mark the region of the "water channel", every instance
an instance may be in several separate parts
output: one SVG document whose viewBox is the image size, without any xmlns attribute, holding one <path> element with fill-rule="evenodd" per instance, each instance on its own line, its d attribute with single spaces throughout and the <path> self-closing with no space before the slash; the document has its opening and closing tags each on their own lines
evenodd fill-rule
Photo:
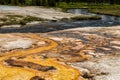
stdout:
<svg viewBox="0 0 120 80">
<path fill-rule="evenodd" d="M 13 32 L 35 32 L 33 33 L 40 32 L 47 32 L 61 30 L 72 28 L 85 27 L 103 27 L 116 26 L 120 25 L 120 17 L 118 17 L 107 15 L 103 15 L 91 13 L 89 11 L 86 7 L 86 9 L 77 9 L 73 8 L 75 9 L 68 9 L 67 11 L 68 13 L 79 14 L 92 15 L 96 15 L 101 17 L 101 19 L 99 20 L 87 20 L 71 21 L 67 21 L 63 22 L 65 21 L 56 22 L 42 23 L 34 25 L 32 25 L 28 27 L 14 28 L 0 29 L 0 32 L 3 33 L 10 32 L 8 33 Z M 15 7 L 10 7 L 8 6 L 6 7 L 2 6 L 5 8 L 1 8 L 6 10 L 6 8 L 11 10 L 11 9 L 15 10 L 13 9 L 19 9 Z"/>
</svg>

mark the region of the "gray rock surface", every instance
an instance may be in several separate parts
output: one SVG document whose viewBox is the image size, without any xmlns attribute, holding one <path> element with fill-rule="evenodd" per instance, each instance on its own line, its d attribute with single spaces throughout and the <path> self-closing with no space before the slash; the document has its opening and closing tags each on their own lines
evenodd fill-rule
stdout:
<svg viewBox="0 0 120 80">
<path fill-rule="evenodd" d="M 84 75 L 85 73 L 90 74 L 94 74 L 94 78 L 93 76 L 92 80 L 118 80 L 120 79 L 120 56 L 115 56 L 117 57 L 107 57 L 99 59 L 97 60 L 99 61 L 88 61 L 77 63 L 73 63 L 72 66 L 80 70 L 81 70 L 81 71 Z M 89 79 L 87 80 L 91 80 L 92 79 Z"/>
</svg>

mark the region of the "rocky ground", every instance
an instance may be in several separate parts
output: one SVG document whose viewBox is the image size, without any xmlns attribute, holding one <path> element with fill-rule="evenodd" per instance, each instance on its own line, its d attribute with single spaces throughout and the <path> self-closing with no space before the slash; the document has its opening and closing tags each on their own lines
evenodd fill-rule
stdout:
<svg viewBox="0 0 120 80">
<path fill-rule="evenodd" d="M 36 34 L 29 34 L 24 33 L 0 34 L 0 69 L 2 69 L 3 64 L 13 68 L 8 70 L 8 69 L 7 66 L 3 72 L 3 73 L 1 71 L 0 74 L 4 73 L 4 75 L 1 75 L 0 79 L 5 80 L 11 80 L 15 79 L 16 80 L 20 80 L 20 77 L 24 78 L 24 80 L 39 80 L 37 79 L 44 80 L 54 79 L 57 80 L 82 80 L 86 79 L 91 80 L 119 80 L 120 76 L 120 63 L 119 65 L 120 59 L 120 26 L 115 26 L 113 27 L 97 27 L 77 28 L 64 30 L 51 32 L 47 33 L 39 33 L 38 32 L 37 37 Z M 17 72 L 16 67 L 18 68 L 20 73 L 16 76 L 17 75 L 13 74 Z M 5 74 L 4 71 L 8 73 L 8 76 L 5 78 Z M 24 70 L 26 71 L 27 75 L 22 74 Z M 13 70 L 14 69 L 14 73 L 9 73 L 10 71 L 9 70 Z M 41 72 L 46 72 L 44 73 L 46 74 L 42 75 L 41 76 Z M 41 71 L 36 73 L 35 70 L 39 71 Z M 30 70 L 30 72 L 29 72 L 25 70 Z M 12 77 L 8 77 L 12 75 L 14 76 Z M 51 78 L 47 76 L 52 76 L 52 78 Z M 46 40 L 46 38 L 48 39 L 50 40 Z M 32 69 L 32 74 L 31 72 Z M 78 77 L 79 74 L 79 79 Z"/>
<path fill-rule="evenodd" d="M 85 54 L 90 55 L 88 56 L 93 57 L 85 61 L 79 62 L 80 61 L 75 62 L 77 61 L 70 63 L 66 63 L 69 65 L 73 67 L 78 69 L 78 70 L 83 72 L 85 78 L 87 78 L 89 80 L 119 80 L 120 76 L 120 71 L 119 73 L 120 65 L 119 66 L 120 59 L 120 26 L 116 26 L 118 27 L 112 27 L 104 28 L 100 27 L 94 28 L 90 27 L 84 28 L 78 28 L 66 30 L 53 32 L 47 34 L 54 36 L 58 38 L 52 38 L 55 40 L 61 40 L 61 37 L 64 38 L 70 39 L 70 42 L 74 44 L 77 44 L 77 46 L 74 46 L 72 49 L 76 51 L 79 50 Z M 68 40 L 64 40 L 61 42 L 65 42 Z M 73 60 L 78 59 L 76 58 L 72 60 L 75 61 Z M 66 56 L 65 58 L 67 58 Z M 68 58 L 70 58 L 69 56 Z M 73 40 L 74 39 L 76 40 Z"/>
</svg>

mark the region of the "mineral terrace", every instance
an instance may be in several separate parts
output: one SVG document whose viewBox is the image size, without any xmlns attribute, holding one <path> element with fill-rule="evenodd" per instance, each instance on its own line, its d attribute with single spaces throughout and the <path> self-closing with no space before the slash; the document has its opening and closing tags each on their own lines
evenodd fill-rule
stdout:
<svg viewBox="0 0 120 80">
<path fill-rule="evenodd" d="M 23 33 L 22 33 L 0 34 L 0 80 L 116 80 L 120 79 L 120 30 L 120 26 L 116 26 L 118 27 L 96 27 L 78 28 L 65 30 L 46 33 L 27 33 L 29 34 Z"/>
</svg>

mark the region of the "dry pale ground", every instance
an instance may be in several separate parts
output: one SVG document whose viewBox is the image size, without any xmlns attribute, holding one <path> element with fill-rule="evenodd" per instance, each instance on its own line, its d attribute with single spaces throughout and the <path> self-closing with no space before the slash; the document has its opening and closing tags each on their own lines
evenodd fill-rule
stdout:
<svg viewBox="0 0 120 80">
<path fill-rule="evenodd" d="M 53 20 L 58 20 L 64 18 L 68 18 L 76 16 L 79 16 L 75 14 L 65 13 L 63 12 L 58 9 L 59 10 L 52 8 L 38 7 L 15 7 L 18 9 L 12 10 L 0 10 L 0 17 L 2 17 L 6 14 L 10 14 L 14 15 L 12 14 L 19 15 L 27 16 L 25 15 L 29 16 L 27 15 L 32 16 L 39 17 L 44 19 Z"/>
</svg>

